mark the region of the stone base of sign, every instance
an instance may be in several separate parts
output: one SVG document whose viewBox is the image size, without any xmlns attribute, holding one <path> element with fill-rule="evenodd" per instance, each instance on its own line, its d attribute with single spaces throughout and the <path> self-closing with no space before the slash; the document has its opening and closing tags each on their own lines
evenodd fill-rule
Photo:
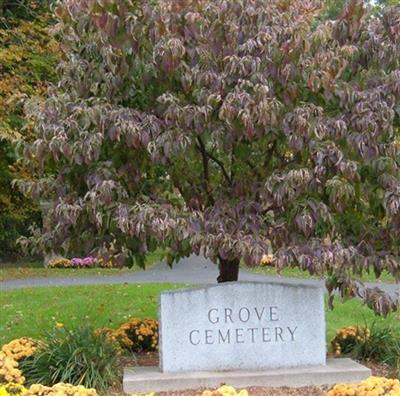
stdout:
<svg viewBox="0 0 400 396">
<path fill-rule="evenodd" d="M 225 383 L 238 388 L 243 388 L 252 386 L 269 387 L 279 387 L 283 386 L 296 387 L 315 385 L 333 385 L 339 383 L 356 383 L 367 378 L 371 375 L 371 370 L 347 358 L 328 359 L 326 365 L 266 370 L 261 371 L 251 370 L 246 370 L 215 372 L 210 371 L 169 373 L 162 373 L 158 367 L 142 367 L 128 368 L 124 369 L 123 388 L 126 393 L 173 391 L 202 388 L 214 389 Z"/>
</svg>

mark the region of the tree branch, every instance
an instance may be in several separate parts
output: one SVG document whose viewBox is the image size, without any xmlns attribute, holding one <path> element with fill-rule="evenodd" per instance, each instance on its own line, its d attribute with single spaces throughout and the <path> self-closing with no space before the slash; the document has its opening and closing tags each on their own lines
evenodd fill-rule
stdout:
<svg viewBox="0 0 400 396">
<path fill-rule="evenodd" d="M 210 192 L 209 187 L 209 168 L 208 163 L 209 157 L 204 144 L 200 137 L 197 137 L 197 144 L 196 146 L 199 150 L 201 154 L 202 158 L 203 172 L 203 176 L 204 180 L 202 184 L 203 184 L 203 188 L 206 194 L 210 204 L 212 205 L 214 204 L 214 200 Z"/>
<path fill-rule="evenodd" d="M 232 184 L 232 180 L 228 173 L 227 172 L 222 161 L 221 161 L 212 154 L 206 151 L 207 156 L 219 166 L 225 178 L 229 184 L 230 185 Z"/>
<path fill-rule="evenodd" d="M 214 162 L 219 166 L 225 178 L 229 184 L 230 185 L 232 184 L 232 180 L 225 168 L 223 162 L 216 157 L 211 153 L 206 150 L 204 143 L 201 139 L 200 137 L 197 137 L 198 144 L 197 146 L 200 151 L 202 155 L 207 157 Z M 203 165 L 204 163 L 204 157 L 203 159 Z"/>
</svg>

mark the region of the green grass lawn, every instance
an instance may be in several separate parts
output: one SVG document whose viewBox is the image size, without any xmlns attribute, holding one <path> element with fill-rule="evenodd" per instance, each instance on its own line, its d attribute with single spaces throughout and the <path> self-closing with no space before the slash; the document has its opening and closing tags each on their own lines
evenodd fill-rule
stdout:
<svg viewBox="0 0 400 396">
<path fill-rule="evenodd" d="M 310 275 L 309 273 L 298 268 L 284 268 L 279 275 L 284 277 L 307 278 L 312 278 L 317 279 L 320 277 Z M 383 282 L 394 283 L 395 281 L 394 277 L 385 270 L 381 275 L 379 279 L 377 279 L 374 273 L 363 273 L 362 280 L 366 282 Z M 263 274 L 268 275 L 274 276 L 278 275 L 278 271 L 274 267 L 270 266 L 262 266 L 253 269 L 254 272 Z"/>
<path fill-rule="evenodd" d="M 110 327 L 115 328 L 130 317 L 157 318 L 157 306 L 159 293 L 164 290 L 182 288 L 190 285 L 174 284 L 123 284 L 121 285 L 106 285 L 33 288 L 5 291 L 0 292 L 1 319 L 0 324 L 0 345 L 16 337 L 27 336 L 39 338 L 59 321 L 67 326 L 75 326 L 85 321 L 96 327 Z M 332 311 L 327 310 L 327 331 L 328 341 L 332 338 L 337 329 L 346 325 L 370 323 L 376 320 L 379 324 L 396 326 L 400 329 L 400 314 L 392 315 L 385 319 L 375 316 L 373 312 L 358 301 L 352 300 L 345 303 L 336 302 L 336 308 Z"/>
<path fill-rule="evenodd" d="M 118 275 L 131 272 L 140 271 L 143 270 L 136 265 L 130 269 L 125 267 L 120 269 L 118 268 L 79 268 L 75 269 L 71 268 L 45 268 L 42 262 L 36 261 L 25 262 L 5 263 L 0 263 L 0 281 L 15 279 L 22 279 L 38 277 L 69 277 L 94 276 L 96 275 L 101 276 Z M 146 259 L 146 268 L 152 267 L 150 266 L 161 261 L 163 257 L 163 250 L 157 250 L 149 254 Z"/>
</svg>

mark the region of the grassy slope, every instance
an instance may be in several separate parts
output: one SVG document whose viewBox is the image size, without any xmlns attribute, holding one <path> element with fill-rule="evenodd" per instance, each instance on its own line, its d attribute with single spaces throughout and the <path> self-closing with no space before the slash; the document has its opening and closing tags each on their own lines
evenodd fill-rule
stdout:
<svg viewBox="0 0 400 396">
<path fill-rule="evenodd" d="M 0 325 L 0 345 L 16 337 L 25 336 L 39 337 L 58 322 L 62 322 L 69 327 L 87 321 L 97 327 L 116 327 L 130 317 L 157 318 L 157 303 L 159 293 L 164 290 L 185 287 L 189 285 L 162 284 L 130 285 L 83 286 L 38 288 L 7 291 L 2 291 L 0 295 L 1 318 Z M 334 311 L 327 311 L 327 326 L 328 340 L 330 340 L 337 329 L 345 325 L 371 323 L 375 320 L 382 324 L 396 326 L 400 329 L 400 314 L 393 315 L 385 319 L 376 317 L 371 310 L 363 306 L 356 299 L 343 304 L 338 302 Z"/>
</svg>

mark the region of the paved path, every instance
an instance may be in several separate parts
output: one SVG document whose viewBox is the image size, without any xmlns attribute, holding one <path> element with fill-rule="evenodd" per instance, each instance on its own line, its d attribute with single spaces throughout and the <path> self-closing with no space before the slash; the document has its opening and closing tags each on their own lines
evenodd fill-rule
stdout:
<svg viewBox="0 0 400 396">
<path fill-rule="evenodd" d="M 83 285 L 113 284 L 134 283 L 179 283 L 202 284 L 214 284 L 218 275 L 218 267 L 208 260 L 201 257 L 191 256 L 174 265 L 172 269 L 164 263 L 157 264 L 149 269 L 145 271 L 126 273 L 119 275 L 78 277 L 52 277 L 23 279 L 0 281 L 0 290 L 13 289 L 17 289 L 31 287 L 56 286 Z M 239 281 L 279 282 L 282 278 L 278 276 L 269 276 L 250 272 L 245 270 L 240 270 Z M 400 284 L 374 283 L 369 286 L 377 286 L 393 296 L 400 292 Z M 303 282 L 301 279 L 285 278 L 286 281 L 296 283 Z M 309 282 L 320 282 L 318 281 L 306 281 Z"/>
</svg>

